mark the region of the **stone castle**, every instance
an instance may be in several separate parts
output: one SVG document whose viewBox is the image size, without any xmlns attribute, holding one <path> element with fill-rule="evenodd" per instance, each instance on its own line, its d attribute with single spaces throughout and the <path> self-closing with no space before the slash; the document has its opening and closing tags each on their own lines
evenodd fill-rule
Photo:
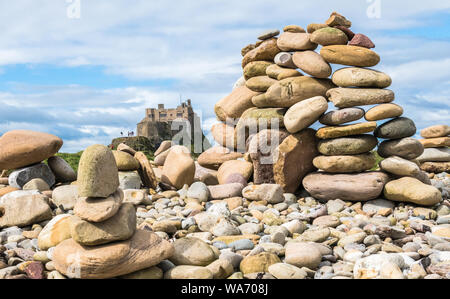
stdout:
<svg viewBox="0 0 450 299">
<path fill-rule="evenodd" d="M 146 113 L 144 118 L 141 122 L 137 124 L 137 135 L 149 138 L 157 143 L 166 140 L 172 139 L 183 127 L 179 125 L 179 129 L 172 130 L 172 123 L 176 121 L 188 121 L 191 127 L 191 133 L 194 137 L 194 128 L 200 128 L 200 119 L 194 111 L 190 99 L 185 102 L 182 102 L 177 108 L 165 108 L 164 104 L 158 104 L 158 108 L 150 108 L 146 109 Z"/>
</svg>

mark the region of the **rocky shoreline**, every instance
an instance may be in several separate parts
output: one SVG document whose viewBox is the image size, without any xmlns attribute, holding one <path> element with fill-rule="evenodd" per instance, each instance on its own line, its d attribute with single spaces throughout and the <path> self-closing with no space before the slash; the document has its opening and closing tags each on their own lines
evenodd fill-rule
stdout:
<svg viewBox="0 0 450 299">
<path fill-rule="evenodd" d="M 306 30 L 296 25 L 285 26 L 283 34 L 274 29 L 261 34 L 257 43 L 246 46 L 242 51 L 243 76 L 230 94 L 215 105 L 215 112 L 220 121 L 211 131 L 218 145 L 204 152 L 195 160 L 187 148 L 165 140 L 156 152 L 154 162 L 144 154 L 122 143 L 114 150 L 102 145 L 92 145 L 83 151 L 77 172 L 62 158 L 56 156 L 64 141 L 51 134 L 22 130 L 9 131 L 0 137 L 0 195 L 0 279 L 61 279 L 72 278 L 95 279 L 117 278 L 124 279 L 450 279 L 450 126 L 439 125 L 421 130 L 422 140 L 414 139 L 417 129 L 413 121 L 404 116 L 403 108 L 393 103 L 395 94 L 387 88 L 392 82 L 389 75 L 368 68 L 378 64 L 380 57 L 372 49 L 376 46 L 368 37 L 351 31 L 351 21 L 334 12 L 324 24 L 310 24 Z M 348 66 L 332 73 L 331 63 Z M 318 121 L 325 126 L 316 131 L 309 127 Z M 375 150 L 384 159 L 377 165 Z M 328 112 L 329 101 L 336 108 Z M 320 53 L 313 51 L 320 45 Z"/>
</svg>

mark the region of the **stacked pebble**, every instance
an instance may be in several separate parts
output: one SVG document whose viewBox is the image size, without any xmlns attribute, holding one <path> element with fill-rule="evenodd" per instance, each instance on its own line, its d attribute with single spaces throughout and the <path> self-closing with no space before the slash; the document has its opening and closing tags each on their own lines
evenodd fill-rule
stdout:
<svg viewBox="0 0 450 299">
<path fill-rule="evenodd" d="M 119 186 L 118 163 L 121 169 L 130 169 L 126 164 L 137 163 L 132 156 L 124 152 L 112 152 L 108 147 L 101 145 L 94 145 L 87 148 L 82 154 L 79 165 L 77 185 L 78 189 L 78 197 L 74 209 L 74 216 L 67 214 L 59 215 L 46 225 L 39 236 L 39 245 L 41 250 L 46 250 L 56 245 L 52 257 L 55 269 L 61 273 L 71 278 L 109 278 L 127 274 L 154 266 L 172 254 L 173 248 L 168 242 L 162 242 L 155 234 L 142 230 L 136 230 L 136 211 L 132 203 L 123 203 L 124 195 Z M 130 157 L 120 156 L 122 153 Z"/>
<path fill-rule="evenodd" d="M 419 140 L 425 148 L 424 152 L 421 156 L 417 158 L 418 162 L 421 163 L 421 169 L 427 172 L 431 173 L 435 173 L 450 172 L 450 127 L 447 125 L 437 125 L 425 129 L 421 131 L 421 136 L 426 139 Z"/>
</svg>

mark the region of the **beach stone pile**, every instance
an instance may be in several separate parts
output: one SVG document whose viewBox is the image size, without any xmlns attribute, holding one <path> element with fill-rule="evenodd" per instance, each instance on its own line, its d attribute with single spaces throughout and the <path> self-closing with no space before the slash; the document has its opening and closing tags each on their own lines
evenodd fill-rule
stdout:
<svg viewBox="0 0 450 299">
<path fill-rule="evenodd" d="M 424 153 L 419 157 L 417 159 L 420 164 L 421 169 L 429 173 L 435 173 L 450 172 L 450 126 L 446 125 L 437 125 L 425 129 L 421 131 L 421 135 L 424 139 L 419 140 L 425 148 Z"/>
</svg>

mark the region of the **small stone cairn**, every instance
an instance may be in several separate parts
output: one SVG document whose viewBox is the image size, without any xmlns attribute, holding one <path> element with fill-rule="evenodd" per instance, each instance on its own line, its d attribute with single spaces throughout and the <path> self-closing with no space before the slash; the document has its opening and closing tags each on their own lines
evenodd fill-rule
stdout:
<svg viewBox="0 0 450 299">
<path fill-rule="evenodd" d="M 424 153 L 416 159 L 421 163 L 421 169 L 427 172 L 435 174 L 445 172 L 450 172 L 450 148 L 449 150 L 450 142 L 450 127 L 447 125 L 437 125 L 425 129 L 421 131 L 421 136 L 426 139 L 419 140 L 425 148 Z"/>
</svg>

